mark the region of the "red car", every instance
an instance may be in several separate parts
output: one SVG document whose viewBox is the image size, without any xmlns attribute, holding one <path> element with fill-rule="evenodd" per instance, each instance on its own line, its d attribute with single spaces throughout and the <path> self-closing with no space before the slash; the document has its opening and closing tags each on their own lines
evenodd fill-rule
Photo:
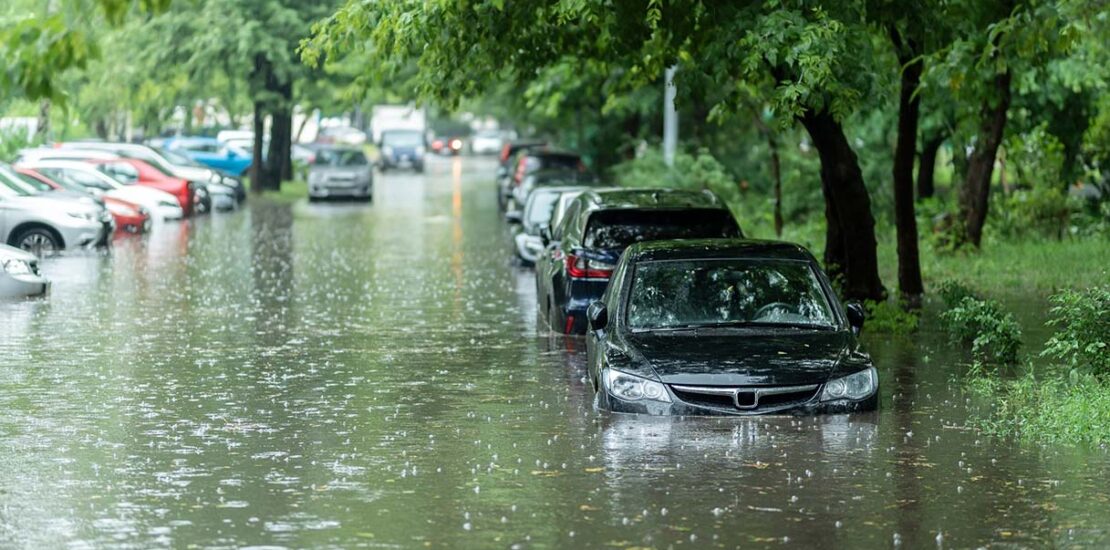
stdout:
<svg viewBox="0 0 1110 550">
<path fill-rule="evenodd" d="M 142 233 L 149 231 L 151 224 L 150 213 L 137 204 L 107 196 L 101 196 L 105 206 L 114 218 L 117 232 Z M 45 186 L 55 190 L 72 190 L 34 170 L 22 168 L 16 168 L 17 172 L 26 178 L 34 179 L 34 182 L 28 181 L 37 187 Z"/>
<path fill-rule="evenodd" d="M 134 183 L 158 189 L 174 195 L 186 215 L 192 215 L 195 196 L 193 187 L 188 180 L 170 175 L 141 160 L 122 157 L 108 160 L 100 159 L 89 159 L 85 162 L 95 165 L 98 170 L 124 183 Z"/>
</svg>

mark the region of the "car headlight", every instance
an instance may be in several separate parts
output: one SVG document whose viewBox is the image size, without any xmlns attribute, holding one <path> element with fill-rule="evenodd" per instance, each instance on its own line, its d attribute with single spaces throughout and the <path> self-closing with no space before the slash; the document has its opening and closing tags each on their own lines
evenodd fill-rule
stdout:
<svg viewBox="0 0 1110 550">
<path fill-rule="evenodd" d="M 415 153 L 417 156 L 421 156 L 425 154 L 426 151 L 424 146 L 417 146 L 415 149 Z"/>
<path fill-rule="evenodd" d="M 390 146 L 383 146 L 382 151 L 383 154 L 387 156 L 391 156 L 393 153 L 393 148 Z"/>
<path fill-rule="evenodd" d="M 821 396 L 821 401 L 829 401 L 841 399 L 849 399 L 856 400 L 864 398 L 872 394 L 877 389 L 877 372 L 873 366 L 853 374 L 831 380 L 827 382 Z"/>
<path fill-rule="evenodd" d="M 662 383 L 611 369 L 605 369 L 603 376 L 606 388 L 612 396 L 628 401 L 649 400 L 670 403 L 671 399 Z"/>
<path fill-rule="evenodd" d="M 86 211 L 71 211 L 66 213 L 71 217 L 80 219 L 88 221 L 95 221 L 96 217 L 95 213 Z"/>
<path fill-rule="evenodd" d="M 27 261 L 18 259 L 8 259 L 3 262 L 4 271 L 13 276 L 26 275 L 33 274 L 33 270 Z"/>
</svg>

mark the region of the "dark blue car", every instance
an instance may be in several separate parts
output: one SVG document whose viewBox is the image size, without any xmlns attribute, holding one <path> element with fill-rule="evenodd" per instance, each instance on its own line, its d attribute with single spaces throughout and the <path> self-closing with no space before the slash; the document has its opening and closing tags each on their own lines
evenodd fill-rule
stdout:
<svg viewBox="0 0 1110 550">
<path fill-rule="evenodd" d="M 380 144 L 380 168 L 383 172 L 390 169 L 401 168 L 410 168 L 419 173 L 424 171 L 424 159 L 426 150 L 423 132 L 416 130 L 387 130 L 382 132 Z"/>
<path fill-rule="evenodd" d="M 727 207 L 713 193 L 667 189 L 598 189 L 584 192 L 573 201 L 557 226 L 541 231 L 548 244 L 536 261 L 537 293 L 539 312 L 549 323 L 552 330 L 568 334 L 583 334 L 586 329 L 586 308 L 604 293 L 613 270 L 624 249 L 637 242 L 674 239 L 725 238 L 742 237 L 742 232 Z"/>
</svg>

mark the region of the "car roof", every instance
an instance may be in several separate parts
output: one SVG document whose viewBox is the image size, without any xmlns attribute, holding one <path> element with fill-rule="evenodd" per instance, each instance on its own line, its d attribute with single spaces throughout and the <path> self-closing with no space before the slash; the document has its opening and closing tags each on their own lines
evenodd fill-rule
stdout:
<svg viewBox="0 0 1110 550">
<path fill-rule="evenodd" d="M 76 159 L 80 160 L 89 159 L 106 160 L 118 158 L 118 155 L 113 152 L 102 149 L 84 149 L 73 147 L 62 148 L 42 147 L 30 148 L 19 151 L 18 156 L 21 161 L 55 160 Z"/>
<path fill-rule="evenodd" d="M 538 157 L 547 156 L 559 156 L 581 158 L 581 154 L 574 151 L 552 147 L 547 145 L 541 145 L 541 146 L 529 148 L 524 151 L 524 156 L 534 156 Z"/>
<path fill-rule="evenodd" d="M 662 188 L 595 188 L 585 192 L 577 199 L 584 202 L 585 211 L 608 209 L 677 208 L 696 208 L 727 209 L 722 201 L 712 192 Z"/>
<path fill-rule="evenodd" d="M 42 168 L 67 168 L 100 173 L 94 165 L 84 160 L 43 160 L 23 162 L 19 163 L 20 167 L 33 169 Z"/>
<path fill-rule="evenodd" d="M 702 239 L 647 241 L 634 244 L 626 250 L 629 262 L 638 262 L 672 260 L 719 259 L 746 258 L 777 259 L 816 261 L 811 253 L 801 245 L 783 241 L 736 238 L 738 239 Z"/>
</svg>

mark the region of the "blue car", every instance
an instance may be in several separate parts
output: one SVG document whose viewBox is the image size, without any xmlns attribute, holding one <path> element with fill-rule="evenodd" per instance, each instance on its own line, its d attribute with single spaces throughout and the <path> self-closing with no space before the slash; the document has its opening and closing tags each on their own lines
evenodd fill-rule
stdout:
<svg viewBox="0 0 1110 550">
<path fill-rule="evenodd" d="M 183 137 L 167 139 L 163 145 L 166 149 L 180 153 L 204 165 L 221 172 L 235 176 L 246 176 L 252 163 L 252 157 L 250 153 L 238 147 L 221 142 L 214 138 L 198 137 Z"/>
<path fill-rule="evenodd" d="M 423 132 L 416 130 L 387 130 L 382 132 L 380 143 L 380 168 L 383 172 L 390 169 L 408 167 L 419 173 L 424 172 L 424 158 L 426 151 Z"/>
</svg>

